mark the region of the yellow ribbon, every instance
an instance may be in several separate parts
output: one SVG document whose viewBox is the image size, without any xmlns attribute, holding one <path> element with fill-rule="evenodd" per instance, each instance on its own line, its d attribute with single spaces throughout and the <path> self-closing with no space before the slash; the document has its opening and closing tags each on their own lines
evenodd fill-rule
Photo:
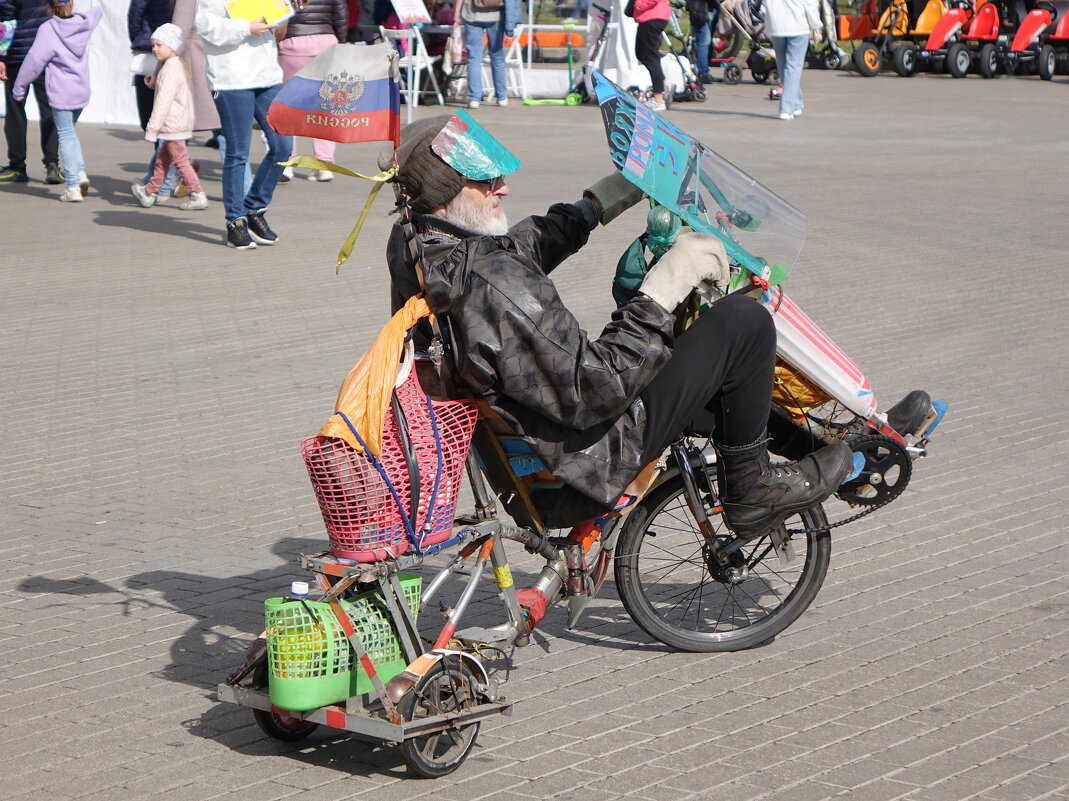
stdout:
<svg viewBox="0 0 1069 801">
<path fill-rule="evenodd" d="M 369 176 L 349 170 L 343 167 L 308 156 L 299 156 L 285 162 L 280 162 L 283 166 L 292 167 L 325 170 L 374 182 L 374 185 L 353 228 L 340 249 L 336 266 L 336 274 L 340 274 L 340 267 L 350 256 L 356 240 L 368 214 L 372 204 L 383 184 L 393 177 L 397 171 L 396 164 L 374 176 Z"/>
</svg>

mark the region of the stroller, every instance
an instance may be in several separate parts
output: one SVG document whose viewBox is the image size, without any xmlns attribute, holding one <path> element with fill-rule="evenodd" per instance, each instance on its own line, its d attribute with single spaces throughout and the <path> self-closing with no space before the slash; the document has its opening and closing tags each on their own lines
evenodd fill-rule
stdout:
<svg viewBox="0 0 1069 801">
<path fill-rule="evenodd" d="M 775 57 L 767 38 L 764 34 L 765 21 L 761 0 L 722 0 L 719 4 L 720 20 L 726 19 L 734 29 L 749 40 L 749 50 L 740 50 L 733 60 L 724 67 L 723 81 L 730 85 L 738 84 L 742 79 L 742 71 L 744 67 L 749 69 L 755 82 L 762 84 L 770 82 L 774 84 L 779 83 L 779 77 L 775 62 Z"/>
<path fill-rule="evenodd" d="M 809 66 L 817 66 L 829 70 L 835 70 L 848 60 L 848 54 L 838 46 L 838 14 L 834 3 L 829 0 L 819 0 L 819 7 L 821 22 L 820 34 L 811 41 L 806 54 L 806 61 Z"/>
</svg>

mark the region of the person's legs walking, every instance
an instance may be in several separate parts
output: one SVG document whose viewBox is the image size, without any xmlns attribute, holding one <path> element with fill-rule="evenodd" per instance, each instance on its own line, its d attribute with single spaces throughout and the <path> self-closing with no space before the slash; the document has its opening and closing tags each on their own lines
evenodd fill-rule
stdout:
<svg viewBox="0 0 1069 801">
<path fill-rule="evenodd" d="M 152 177 L 145 187 L 146 191 L 151 195 L 158 194 L 163 184 L 166 175 L 174 162 L 174 154 L 172 147 L 174 143 L 171 141 L 160 140 L 160 147 L 157 153 L 156 163 Z"/>
<path fill-rule="evenodd" d="M 483 48 L 483 40 L 486 33 L 486 28 L 476 25 L 464 23 L 464 38 L 468 56 L 467 75 L 469 94 L 469 105 L 475 107 L 481 102 L 483 95 L 482 72 Z"/>
<path fill-rule="evenodd" d="M 782 86 L 779 107 L 779 115 L 781 119 L 791 119 L 793 115 L 790 109 L 790 104 L 787 99 L 786 83 L 787 81 L 787 41 L 788 37 L 772 37 L 772 42 L 777 69 L 780 75 Z"/>
<path fill-rule="evenodd" d="M 500 19 L 487 30 L 488 38 L 489 55 L 491 66 L 491 72 L 496 98 L 499 104 L 507 101 L 508 94 L 507 85 L 507 73 L 505 63 L 505 54 L 503 45 L 504 31 L 503 21 Z"/>
<path fill-rule="evenodd" d="M 79 185 L 79 176 L 84 170 L 84 163 L 82 151 L 75 127 L 81 110 L 53 110 L 53 119 L 57 133 L 59 158 L 62 158 L 66 187 L 76 189 Z"/>
<path fill-rule="evenodd" d="M 226 244 L 237 249 L 254 249 L 256 244 L 251 237 L 244 209 L 245 187 L 245 176 L 248 169 L 248 157 L 254 114 L 255 90 L 223 90 L 215 93 L 215 102 L 219 114 L 222 133 L 219 137 L 220 151 L 223 164 L 223 189 L 224 211 L 227 227 Z"/>
<path fill-rule="evenodd" d="M 16 101 L 11 94 L 17 75 L 17 65 L 8 66 L 8 78 L 4 85 L 4 90 L 6 107 L 4 123 L 4 131 L 7 144 L 7 167 L 0 172 L 0 182 L 24 182 L 28 180 L 26 172 L 26 144 L 27 122 L 25 107 L 25 101 Z"/>
<path fill-rule="evenodd" d="M 803 107 L 800 83 L 805 54 L 808 44 L 808 37 L 803 36 L 777 37 L 772 38 L 777 67 L 782 81 L 782 94 L 780 100 L 779 112 L 781 119 L 789 119 Z"/>
<path fill-rule="evenodd" d="M 665 90 L 665 83 L 664 74 L 661 66 L 659 51 L 662 33 L 666 24 L 662 19 L 639 23 L 635 43 L 635 50 L 636 58 L 649 72 L 651 79 L 651 87 L 654 98 L 654 107 L 663 104 L 663 94 Z"/>
<path fill-rule="evenodd" d="M 712 78 L 709 74 L 710 60 L 710 54 L 712 18 L 710 16 L 705 23 L 697 27 L 694 32 L 695 38 L 695 57 L 697 62 L 695 68 L 703 83 L 709 82 Z"/>
<path fill-rule="evenodd" d="M 267 115 L 271 103 L 281 88 L 281 84 L 255 91 L 254 116 L 267 140 L 268 151 L 255 173 L 251 187 L 244 200 L 244 211 L 248 219 L 251 237 L 259 244 L 267 245 L 274 244 L 278 237 L 267 224 L 263 215 L 270 204 L 275 189 L 284 169 L 278 162 L 286 160 L 292 146 L 291 137 L 277 134 L 268 122 Z"/>
<path fill-rule="evenodd" d="M 790 113 L 796 114 L 803 109 L 803 97 L 800 83 L 809 39 L 807 35 L 788 37 L 786 49 L 786 59 L 788 70 L 788 75 L 783 77 L 784 98 L 788 98 L 790 104 L 789 109 Z"/>
<path fill-rule="evenodd" d="M 255 90 L 221 90 L 214 94 L 222 128 L 222 135 L 225 140 L 225 153 L 221 142 L 220 151 L 223 155 L 223 197 L 225 217 L 229 223 L 245 216 L 244 175 L 248 159 L 255 103 Z"/>
<path fill-rule="evenodd" d="M 60 200 L 67 202 L 80 202 L 83 196 L 80 190 L 80 175 L 84 169 L 81 150 L 75 129 L 76 120 L 79 112 L 74 110 L 53 110 L 53 120 L 57 130 L 58 150 L 63 160 L 65 172 L 65 191 L 60 195 Z"/>
<path fill-rule="evenodd" d="M 42 152 L 42 162 L 46 170 L 46 183 L 53 184 L 64 183 L 64 178 L 59 168 L 60 157 L 58 147 L 58 138 L 55 123 L 46 88 L 43 73 L 33 84 L 33 89 L 38 108 L 39 118 L 40 143 Z"/>
</svg>

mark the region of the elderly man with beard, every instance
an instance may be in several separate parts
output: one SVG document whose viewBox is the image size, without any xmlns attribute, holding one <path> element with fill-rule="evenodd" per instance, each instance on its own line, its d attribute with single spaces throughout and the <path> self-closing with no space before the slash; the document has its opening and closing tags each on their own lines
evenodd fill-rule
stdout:
<svg viewBox="0 0 1069 801">
<path fill-rule="evenodd" d="M 455 367 L 451 376 L 459 391 L 484 400 L 518 432 L 564 487 L 534 492 L 532 500 L 547 527 L 569 527 L 613 510 L 628 484 L 686 430 L 714 431 L 725 517 L 738 536 L 755 537 L 832 494 L 852 468 L 851 452 L 843 443 L 827 445 L 794 462 L 770 467 L 766 445 L 776 344 L 775 328 L 768 311 L 744 295 L 731 295 L 715 304 L 676 340 L 673 336 L 674 309 L 701 282 L 728 283 L 728 259 L 718 238 L 693 232 L 681 234 L 672 249 L 651 268 L 636 297 L 619 308 L 597 338 L 590 338 L 562 302 L 549 273 L 583 246 L 598 223 L 606 224 L 644 196 L 616 171 L 589 188 L 575 204 L 554 204 L 544 215 L 529 217 L 510 227 L 502 203 L 509 193 L 505 175 L 485 176 L 497 163 L 513 170 L 519 162 L 486 134 L 499 154 L 465 175 L 442 158 L 441 134 L 452 118 L 442 116 L 406 125 L 396 154 L 398 194 L 403 213 L 392 231 L 388 249 L 394 309 L 422 290 L 439 321 L 448 321 Z M 430 336 L 417 331 L 417 347 L 426 345 Z"/>
</svg>

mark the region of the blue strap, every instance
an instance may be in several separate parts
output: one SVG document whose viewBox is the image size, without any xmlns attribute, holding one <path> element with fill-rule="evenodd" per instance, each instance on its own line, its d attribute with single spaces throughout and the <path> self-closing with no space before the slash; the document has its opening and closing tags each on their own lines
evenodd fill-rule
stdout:
<svg viewBox="0 0 1069 801">
<path fill-rule="evenodd" d="M 334 412 L 342 418 L 386 484 L 398 509 L 407 534 L 411 540 L 415 543 L 415 536 L 406 512 L 393 483 L 382 467 L 380 463 L 370 451 L 347 416 L 339 410 Z"/>
</svg>

